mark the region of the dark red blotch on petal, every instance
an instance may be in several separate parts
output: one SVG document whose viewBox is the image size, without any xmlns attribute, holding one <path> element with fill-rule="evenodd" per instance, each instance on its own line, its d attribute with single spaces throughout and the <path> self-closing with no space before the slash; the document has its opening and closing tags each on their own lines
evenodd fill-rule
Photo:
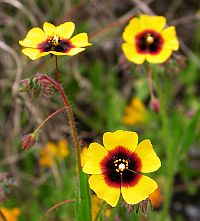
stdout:
<svg viewBox="0 0 200 221">
<path fill-rule="evenodd" d="M 121 146 L 117 146 L 114 150 L 109 151 L 109 154 L 102 160 L 101 165 L 102 173 L 104 176 L 105 181 L 109 186 L 119 188 L 122 186 L 124 187 L 129 186 L 133 186 L 137 184 L 139 179 L 142 175 L 137 172 L 141 172 L 141 161 L 137 154 Z M 123 160 L 128 161 L 128 169 L 124 169 L 121 173 L 116 171 L 117 167 L 115 165 L 116 160 L 121 160 L 119 159 Z"/>
<path fill-rule="evenodd" d="M 70 51 L 70 49 L 75 47 L 70 41 L 65 39 L 59 40 L 57 45 L 54 44 L 51 40 L 47 39 L 46 41 L 42 42 L 39 44 L 38 44 L 37 48 L 40 49 L 41 54 L 43 52 L 55 51 L 58 52 L 66 53 Z"/>
<path fill-rule="evenodd" d="M 148 54 L 148 53 L 153 55 L 158 54 L 161 50 L 163 46 L 164 42 L 164 40 L 160 34 L 161 33 L 156 32 L 153 30 L 146 30 L 142 32 L 135 36 L 135 40 L 134 41 L 136 45 L 136 49 L 138 53 L 144 54 Z M 152 36 L 154 40 L 153 43 L 149 44 L 148 44 L 146 40 L 147 36 L 148 35 Z"/>
</svg>

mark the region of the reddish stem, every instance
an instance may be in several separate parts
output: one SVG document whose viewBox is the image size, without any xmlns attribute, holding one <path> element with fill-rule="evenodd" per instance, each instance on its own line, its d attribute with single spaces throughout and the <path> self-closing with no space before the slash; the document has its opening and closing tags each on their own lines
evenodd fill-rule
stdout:
<svg viewBox="0 0 200 221">
<path fill-rule="evenodd" d="M 45 119 L 37 128 L 34 132 L 35 133 L 37 133 L 44 124 L 53 117 L 57 114 L 65 109 L 68 109 L 65 107 L 63 107 L 59 109 L 54 112 Z"/>
<path fill-rule="evenodd" d="M 59 75 L 58 65 L 57 56 L 55 56 L 56 70 L 56 80 L 58 84 L 60 84 Z"/>
<path fill-rule="evenodd" d="M 76 152 L 78 164 L 78 169 L 80 175 L 81 164 L 80 153 L 80 146 L 79 144 L 77 132 L 75 124 L 74 117 L 73 113 L 66 96 L 64 91 L 60 84 L 54 80 L 50 77 L 46 75 L 41 74 L 40 77 L 41 80 L 44 79 L 48 81 L 57 89 L 61 96 L 63 100 L 67 110 L 70 126 L 72 134 L 74 145 L 76 149 Z M 80 177 L 79 178 L 80 180 Z"/>
<path fill-rule="evenodd" d="M 44 220 L 45 217 L 48 217 L 49 213 L 51 212 L 58 207 L 66 203 L 76 202 L 74 201 L 76 200 L 72 199 L 70 200 L 65 200 L 53 206 L 49 209 L 47 211 L 43 217 L 42 216 L 41 221 Z"/>
</svg>

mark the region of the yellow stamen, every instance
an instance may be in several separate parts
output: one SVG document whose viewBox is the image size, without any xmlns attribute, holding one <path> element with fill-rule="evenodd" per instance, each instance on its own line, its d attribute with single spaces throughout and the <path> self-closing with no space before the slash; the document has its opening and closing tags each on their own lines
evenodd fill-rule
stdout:
<svg viewBox="0 0 200 221">
<path fill-rule="evenodd" d="M 146 43 L 148 44 L 152 44 L 154 41 L 154 37 L 152 37 L 149 33 L 146 38 Z"/>
<path fill-rule="evenodd" d="M 60 37 L 59 37 L 55 35 L 54 37 L 50 38 L 48 42 L 52 42 L 54 45 L 58 45 L 60 40 Z"/>
</svg>

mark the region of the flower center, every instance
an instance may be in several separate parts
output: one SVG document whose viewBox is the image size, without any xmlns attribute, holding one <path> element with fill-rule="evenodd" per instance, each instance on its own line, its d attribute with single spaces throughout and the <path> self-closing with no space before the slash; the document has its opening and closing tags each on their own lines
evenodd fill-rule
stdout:
<svg viewBox="0 0 200 221">
<path fill-rule="evenodd" d="M 116 172 L 120 172 L 121 173 L 126 169 L 128 169 L 128 160 L 122 159 L 118 159 L 120 160 L 116 160 L 115 159 L 114 164 L 116 168 L 116 170 L 115 168 Z"/>
<path fill-rule="evenodd" d="M 138 180 L 141 175 L 140 173 L 141 169 L 141 161 L 139 157 L 134 152 L 130 151 L 122 146 L 119 146 L 114 149 L 110 151 L 109 152 L 107 156 L 100 162 L 102 173 L 104 176 L 105 182 L 110 186 L 118 188 L 121 186 L 132 185 L 132 186 L 136 184 Z"/>
<path fill-rule="evenodd" d="M 41 44 L 38 44 L 37 48 L 40 49 L 40 52 L 45 52 L 54 51 L 58 52 L 67 53 L 71 48 L 75 48 L 74 47 L 71 43 L 70 40 L 65 39 L 61 39 L 59 36 L 55 35 L 52 37 L 48 37 L 46 41 L 39 43 Z"/>
<path fill-rule="evenodd" d="M 146 36 L 146 44 L 149 45 L 153 43 L 154 42 L 154 38 L 149 32 Z"/>
<path fill-rule="evenodd" d="M 47 41 L 50 43 L 56 45 L 54 46 L 58 45 L 61 40 L 59 39 L 61 38 L 55 35 L 54 37 L 49 37 L 51 38 Z"/>
<path fill-rule="evenodd" d="M 145 30 L 134 37 L 136 38 L 134 39 L 137 52 L 141 54 L 150 54 L 154 55 L 159 54 L 159 53 L 162 49 L 164 42 L 164 41 L 160 33 L 156 32 L 153 30 Z"/>
</svg>

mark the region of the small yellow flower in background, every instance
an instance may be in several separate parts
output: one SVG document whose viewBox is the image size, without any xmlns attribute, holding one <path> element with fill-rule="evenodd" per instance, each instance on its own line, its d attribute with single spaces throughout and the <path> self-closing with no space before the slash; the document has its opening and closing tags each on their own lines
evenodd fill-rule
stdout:
<svg viewBox="0 0 200 221">
<path fill-rule="evenodd" d="M 65 22 L 65 23 L 58 26 L 54 26 L 53 24 L 46 22 L 43 25 L 43 30 L 39 28 L 34 28 L 29 31 L 24 40 L 20 41 L 19 40 L 19 44 L 23 46 L 22 53 L 23 53 L 33 60 L 37 59 L 43 56 L 45 56 L 49 54 L 60 55 L 67 55 L 72 56 L 77 54 L 85 50 L 85 48 L 84 47 L 92 45 L 88 42 L 88 38 L 87 33 L 81 33 L 71 38 L 75 28 L 75 24 L 72 22 Z"/>
<path fill-rule="evenodd" d="M 104 133 L 103 140 L 104 147 L 96 142 L 91 143 L 86 154 L 85 162 L 82 171 L 88 174 L 92 174 L 89 179 L 90 188 L 96 193 L 98 197 L 104 200 L 114 208 L 117 204 L 121 193 L 125 202 L 129 204 L 136 204 L 145 199 L 158 187 L 156 182 L 150 178 L 142 174 L 156 171 L 161 165 L 160 159 L 157 156 L 153 149 L 151 142 L 147 139 L 138 144 L 138 137 L 137 133 L 128 131 L 116 130 L 118 131 Z"/>
<path fill-rule="evenodd" d="M 160 188 L 157 188 L 154 192 L 150 194 L 148 198 L 149 198 L 154 208 L 158 209 L 162 205 L 164 198 L 163 200 L 163 195 L 161 193 Z"/>
<path fill-rule="evenodd" d="M 10 209 L 6 208 L 0 208 L 1 211 L 3 215 L 6 219 L 6 221 L 18 221 L 18 217 L 20 216 L 21 212 L 22 211 L 18 208 L 14 208 Z"/>
<path fill-rule="evenodd" d="M 92 202 L 92 220 L 95 221 L 95 219 L 98 213 L 100 208 L 101 208 L 101 204 L 103 203 L 103 200 L 102 200 L 95 195 L 93 193 L 91 204 Z M 104 216 L 107 217 L 109 217 L 111 213 L 111 211 L 108 207 L 104 212 Z"/>
<path fill-rule="evenodd" d="M 155 16 L 142 15 L 133 18 L 126 27 L 124 31 L 122 36 L 125 42 L 122 46 L 123 51 L 128 60 L 137 64 L 142 64 L 146 60 L 151 63 L 162 63 L 166 61 L 171 55 L 173 50 L 176 51 L 179 47 L 179 43 L 176 36 L 176 31 L 174 26 L 170 26 L 165 29 L 164 28 L 166 24 L 166 18 L 162 16 Z"/>
<path fill-rule="evenodd" d="M 128 125 L 133 125 L 144 122 L 146 119 L 147 112 L 145 107 L 141 100 L 138 98 L 133 98 L 130 103 L 125 109 L 125 110 L 123 118 L 123 122 Z"/>
<path fill-rule="evenodd" d="M 55 161 L 56 158 L 61 160 L 65 158 L 69 155 L 68 143 L 66 139 L 62 139 L 57 142 L 58 143 L 48 142 L 45 146 L 40 149 L 40 154 L 39 165 L 42 166 L 51 168 L 54 165 Z"/>
</svg>

